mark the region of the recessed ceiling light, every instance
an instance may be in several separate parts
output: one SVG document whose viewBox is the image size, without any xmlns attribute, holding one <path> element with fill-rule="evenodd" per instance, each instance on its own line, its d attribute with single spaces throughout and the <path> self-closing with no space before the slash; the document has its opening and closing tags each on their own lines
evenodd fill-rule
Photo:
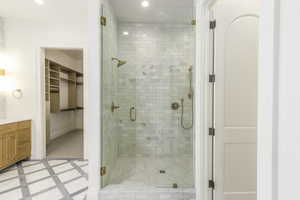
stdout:
<svg viewBox="0 0 300 200">
<path fill-rule="evenodd" d="M 148 1 L 144 1 L 141 3 L 142 7 L 149 7 L 149 2 Z"/>
<path fill-rule="evenodd" d="M 43 5 L 44 4 L 44 0 L 34 0 L 36 4 L 37 3 L 39 5 Z"/>
<path fill-rule="evenodd" d="M 129 35 L 129 32 L 125 31 L 124 30 L 123 35 Z"/>
</svg>

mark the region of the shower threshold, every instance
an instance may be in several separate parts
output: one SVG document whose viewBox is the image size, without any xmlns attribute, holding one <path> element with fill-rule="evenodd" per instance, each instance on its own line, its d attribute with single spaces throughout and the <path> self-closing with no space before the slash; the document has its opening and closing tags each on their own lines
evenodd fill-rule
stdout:
<svg viewBox="0 0 300 200">
<path fill-rule="evenodd" d="M 119 185 L 109 185 L 103 188 L 100 192 L 101 200 L 157 200 L 195 200 L 195 189 L 193 188 L 177 188 L 175 189 L 170 187 L 166 187 L 162 188 L 153 186 L 135 186 L 135 187 L 127 185 L 117 184 Z"/>
</svg>

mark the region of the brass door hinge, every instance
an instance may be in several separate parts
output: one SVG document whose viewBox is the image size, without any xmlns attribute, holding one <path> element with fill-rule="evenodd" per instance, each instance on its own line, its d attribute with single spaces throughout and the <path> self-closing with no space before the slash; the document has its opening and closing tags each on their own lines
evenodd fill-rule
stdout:
<svg viewBox="0 0 300 200">
<path fill-rule="evenodd" d="M 216 77 L 215 74 L 210 74 L 209 77 L 209 81 L 210 83 L 214 83 L 216 81 Z"/>
<path fill-rule="evenodd" d="M 216 27 L 216 20 L 212 20 L 214 21 L 210 21 L 210 29 L 215 29 Z"/>
<path fill-rule="evenodd" d="M 102 16 L 101 17 L 101 24 L 102 26 L 106 26 L 107 25 L 107 21 L 106 17 Z"/>
<path fill-rule="evenodd" d="M 101 177 L 102 176 L 106 175 L 106 167 L 101 167 L 100 172 Z"/>
<path fill-rule="evenodd" d="M 209 185 L 208 183 L 209 188 L 214 190 L 215 188 L 215 182 L 213 180 L 209 180 Z"/>
<path fill-rule="evenodd" d="M 209 128 L 209 136 L 215 136 L 215 128 Z"/>
<path fill-rule="evenodd" d="M 196 25 L 196 20 L 192 20 L 191 24 L 194 25 Z"/>
</svg>

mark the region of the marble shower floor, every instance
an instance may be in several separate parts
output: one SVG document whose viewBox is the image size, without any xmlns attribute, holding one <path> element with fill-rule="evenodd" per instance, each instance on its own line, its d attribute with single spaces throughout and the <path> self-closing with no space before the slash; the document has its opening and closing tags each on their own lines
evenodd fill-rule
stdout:
<svg viewBox="0 0 300 200">
<path fill-rule="evenodd" d="M 173 184 L 177 184 L 179 188 L 192 188 L 194 185 L 194 176 L 193 159 L 190 155 L 190 157 L 175 157 L 177 158 L 163 157 L 156 158 L 150 157 L 121 157 L 117 159 L 116 165 L 110 174 L 110 178 L 109 185 L 121 185 L 126 188 L 130 188 L 145 187 L 145 186 L 157 188 L 172 188 Z"/>
</svg>

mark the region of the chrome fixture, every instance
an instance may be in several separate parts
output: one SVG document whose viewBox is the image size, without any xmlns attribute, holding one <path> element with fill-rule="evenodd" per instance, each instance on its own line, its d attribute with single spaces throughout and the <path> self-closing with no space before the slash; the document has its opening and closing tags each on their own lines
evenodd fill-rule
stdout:
<svg viewBox="0 0 300 200">
<path fill-rule="evenodd" d="M 136 121 L 137 117 L 136 113 L 136 108 L 135 107 L 131 107 L 129 112 L 130 118 L 131 121 L 134 122 Z M 134 113 L 135 113 L 133 118 L 133 114 L 132 115 L 133 111 L 135 111 Z"/>
<path fill-rule="evenodd" d="M 117 66 L 118 68 L 121 67 L 121 66 L 126 64 L 127 62 L 128 61 L 123 61 L 117 58 L 113 57 L 112 60 L 113 61 L 117 61 L 118 62 Z"/>
<path fill-rule="evenodd" d="M 112 114 L 115 110 L 120 108 L 120 106 L 115 105 L 113 101 L 111 106 L 111 110 Z"/>
</svg>

